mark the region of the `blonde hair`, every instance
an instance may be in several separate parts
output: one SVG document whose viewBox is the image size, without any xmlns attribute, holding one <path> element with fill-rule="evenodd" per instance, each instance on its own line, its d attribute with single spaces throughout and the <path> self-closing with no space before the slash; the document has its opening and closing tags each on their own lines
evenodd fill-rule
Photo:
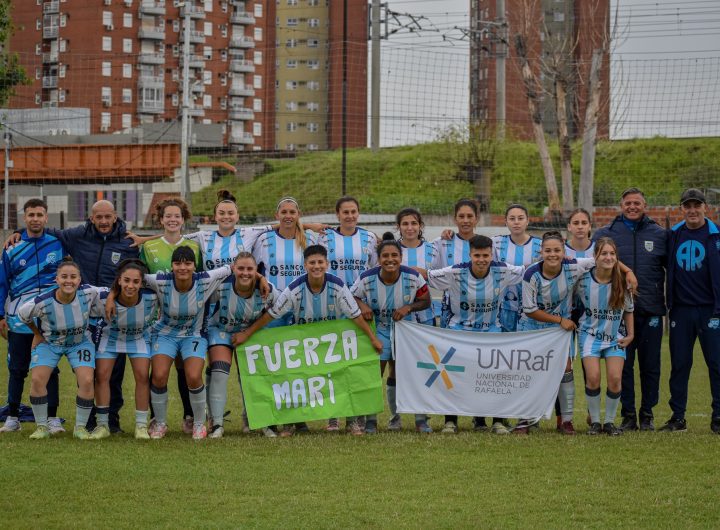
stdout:
<svg viewBox="0 0 720 530">
<path fill-rule="evenodd" d="M 304 251 L 307 246 L 307 239 L 303 225 L 298 215 L 298 219 L 296 221 L 296 230 L 295 239 L 300 249 Z M 277 203 L 276 213 L 279 212 L 281 205 L 286 202 L 289 202 L 294 204 L 298 210 L 298 213 L 300 213 L 300 209 L 299 204 L 295 198 L 291 197 L 284 197 Z"/>
</svg>

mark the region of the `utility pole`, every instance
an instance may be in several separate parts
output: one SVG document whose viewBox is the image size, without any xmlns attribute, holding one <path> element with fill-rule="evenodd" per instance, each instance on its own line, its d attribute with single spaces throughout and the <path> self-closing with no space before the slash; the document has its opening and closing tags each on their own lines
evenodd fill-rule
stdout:
<svg viewBox="0 0 720 530">
<path fill-rule="evenodd" d="M 179 5 L 184 8 L 183 47 L 183 88 L 181 138 L 181 195 L 191 209 L 192 205 L 189 172 L 189 162 L 188 158 L 189 142 L 189 94 L 190 90 L 189 73 L 190 45 L 190 31 L 191 23 L 190 10 L 191 2 L 187 1 Z"/>
<path fill-rule="evenodd" d="M 381 35 L 380 21 L 381 19 L 381 5 L 380 0 L 372 0 L 371 11 L 371 114 L 371 150 L 376 153 L 379 149 L 380 135 L 380 101 L 381 79 L 381 53 L 380 49 Z"/>
<path fill-rule="evenodd" d="M 13 166 L 13 162 L 10 158 L 10 145 L 12 137 L 11 133 L 7 129 L 4 133 L 5 150 L 4 177 L 4 205 L 3 228 L 5 231 L 9 230 L 9 171 Z M 4 123 L 2 128 L 5 128 Z"/>
<path fill-rule="evenodd" d="M 506 112 L 506 68 L 507 46 L 507 27 L 505 15 L 505 0 L 496 0 L 496 17 L 498 32 L 499 33 L 496 46 L 496 103 L 497 137 L 498 140 L 503 140 L 505 136 Z"/>
</svg>

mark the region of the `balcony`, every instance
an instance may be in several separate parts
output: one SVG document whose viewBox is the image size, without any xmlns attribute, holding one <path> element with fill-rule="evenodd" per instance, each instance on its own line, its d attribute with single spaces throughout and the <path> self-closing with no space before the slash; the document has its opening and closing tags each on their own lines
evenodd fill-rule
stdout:
<svg viewBox="0 0 720 530">
<path fill-rule="evenodd" d="M 59 34 L 59 26 L 44 26 L 43 29 L 43 38 L 46 39 L 50 39 L 57 38 Z"/>
<path fill-rule="evenodd" d="M 58 77 L 56 76 L 43 76 L 42 81 L 42 88 L 45 89 L 57 88 L 58 84 Z"/>
<path fill-rule="evenodd" d="M 242 11 L 238 11 L 230 15 L 230 23 L 234 24 L 249 25 L 254 25 L 256 21 L 254 17 L 251 13 Z"/>
<path fill-rule="evenodd" d="M 55 14 L 59 13 L 60 9 L 60 4 L 59 0 L 52 0 L 43 4 L 43 14 Z"/>
<path fill-rule="evenodd" d="M 203 108 L 199 107 L 189 107 L 188 110 L 188 115 L 192 117 L 203 117 L 205 116 L 205 112 Z"/>
<path fill-rule="evenodd" d="M 241 107 L 231 107 L 229 110 L 229 119 L 234 120 L 254 120 L 254 113 L 252 109 Z"/>
<path fill-rule="evenodd" d="M 205 85 L 201 82 L 203 81 L 197 80 L 199 81 L 191 82 L 190 85 L 190 89 L 191 93 L 194 93 L 201 94 L 205 92 Z"/>
<path fill-rule="evenodd" d="M 253 136 L 251 133 L 242 131 L 238 132 L 232 131 L 230 135 L 230 143 L 235 144 L 253 144 L 254 140 L 253 141 Z"/>
<path fill-rule="evenodd" d="M 137 104 L 137 109 L 138 113 L 151 114 L 160 114 L 164 113 L 164 102 L 161 100 L 139 100 Z"/>
<path fill-rule="evenodd" d="M 255 48 L 255 43 L 252 37 L 242 36 L 240 37 L 234 37 L 230 39 L 230 48 L 241 48 L 245 49 L 250 48 Z"/>
<path fill-rule="evenodd" d="M 190 18 L 197 19 L 204 19 L 206 15 L 205 16 L 205 11 L 203 7 L 196 6 L 192 5 L 187 5 L 180 8 L 180 16 L 185 17 L 186 10 L 190 17 Z"/>
<path fill-rule="evenodd" d="M 190 55 L 188 59 L 188 66 L 191 68 L 199 68 L 201 69 L 205 67 L 205 57 L 198 55 Z M 184 62 L 184 59 L 181 55 L 179 63 L 182 66 Z"/>
<path fill-rule="evenodd" d="M 191 43 L 197 44 L 201 44 L 205 43 L 205 36 L 203 32 L 195 30 L 191 30 L 189 39 Z M 184 42 L 185 33 L 182 29 L 179 34 L 179 41 Z"/>
<path fill-rule="evenodd" d="M 43 63 L 50 63 L 50 64 L 59 62 L 59 56 L 58 52 L 47 52 L 42 54 L 42 59 Z"/>
<path fill-rule="evenodd" d="M 141 15 L 166 15 L 165 2 L 163 1 L 142 0 L 139 7 L 139 11 Z"/>
<path fill-rule="evenodd" d="M 250 60 L 240 59 L 230 60 L 230 71 L 234 72 L 247 73 L 252 73 L 255 71 L 255 67 L 254 62 Z"/>
<path fill-rule="evenodd" d="M 164 77 L 162 76 L 141 75 L 138 79 L 138 88 L 155 88 L 160 89 L 164 88 Z"/>
<path fill-rule="evenodd" d="M 54 99 L 50 99 L 52 100 L 44 101 L 42 103 L 42 108 L 57 108 L 58 106 L 58 100 Z"/>
<path fill-rule="evenodd" d="M 160 53 L 141 53 L 138 57 L 138 63 L 142 64 L 157 65 L 161 65 L 165 63 L 165 59 L 164 54 Z"/>
<path fill-rule="evenodd" d="M 138 35 L 140 39 L 165 40 L 165 31 L 164 27 L 140 27 Z"/>
<path fill-rule="evenodd" d="M 251 97 L 255 94 L 254 90 L 251 86 L 245 85 L 238 86 L 232 86 L 229 90 L 229 95 L 234 96 Z"/>
</svg>

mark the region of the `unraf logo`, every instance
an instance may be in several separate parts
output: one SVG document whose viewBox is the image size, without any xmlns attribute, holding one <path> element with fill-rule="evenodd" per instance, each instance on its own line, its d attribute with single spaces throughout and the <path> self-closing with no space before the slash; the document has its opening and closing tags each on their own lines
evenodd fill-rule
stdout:
<svg viewBox="0 0 720 530">
<path fill-rule="evenodd" d="M 690 240 L 683 243 L 678 249 L 676 255 L 677 264 L 686 271 L 691 272 L 701 269 L 702 267 L 705 256 L 705 247 L 699 242 L 694 240 Z"/>
<path fill-rule="evenodd" d="M 456 372 L 461 373 L 465 372 L 465 367 L 461 365 L 456 365 L 448 364 L 456 352 L 455 348 L 451 347 L 441 359 L 437 350 L 434 345 L 429 344 L 428 349 L 434 363 L 417 361 L 416 367 L 422 369 L 431 370 L 433 371 L 424 385 L 430 389 L 439 376 L 443 381 L 447 390 L 451 390 L 454 386 L 449 376 L 448 372 Z"/>
</svg>

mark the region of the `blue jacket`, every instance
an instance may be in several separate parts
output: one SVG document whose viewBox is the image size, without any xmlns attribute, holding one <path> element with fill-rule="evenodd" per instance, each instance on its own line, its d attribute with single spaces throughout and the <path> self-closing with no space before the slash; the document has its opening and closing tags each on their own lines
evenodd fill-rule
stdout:
<svg viewBox="0 0 720 530">
<path fill-rule="evenodd" d="M 707 251 L 708 263 L 712 285 L 707 287 L 714 293 L 714 302 L 713 315 L 720 317 L 720 230 L 716 224 L 709 219 L 705 218 L 709 228 L 709 241 Z M 667 298 L 668 308 L 672 308 L 673 302 L 673 291 L 672 287 L 677 261 L 671 258 L 676 254 L 680 231 L 685 224 L 684 220 L 671 228 L 668 240 L 669 259 L 667 270 Z"/>
<path fill-rule="evenodd" d="M 116 275 L 117 266 L 123 259 L 140 257 L 138 247 L 131 247 L 132 240 L 127 238 L 126 223 L 118 218 L 109 234 L 100 234 L 90 220 L 79 226 L 63 230 L 48 229 L 48 232 L 58 237 L 67 251 L 80 266 L 83 283 L 99 287 L 110 287 Z"/>
<path fill-rule="evenodd" d="M 28 236 L 27 231 L 23 230 L 20 234 L 22 239 L 2 253 L 2 260 L 0 264 L 0 298 L 4 303 L 7 297 L 7 308 L 2 303 L 0 309 L 0 316 L 7 315 L 8 325 L 12 331 L 20 333 L 31 333 L 30 329 L 16 317 L 17 309 L 24 303 L 33 299 L 56 285 L 56 278 L 57 266 L 66 254 L 60 240 L 46 231 L 42 236 L 35 238 Z"/>
<path fill-rule="evenodd" d="M 610 224 L 597 230 L 593 236 L 593 242 L 602 237 L 610 237 L 618 247 L 618 257 L 626 265 L 632 269 L 638 280 L 638 293 L 634 301 L 636 312 L 641 315 L 661 316 L 666 313 L 664 290 L 665 284 L 665 269 L 667 265 L 667 231 L 646 215 L 639 222 L 635 231 L 631 231 L 624 222 L 622 216 L 617 216 Z"/>
</svg>

